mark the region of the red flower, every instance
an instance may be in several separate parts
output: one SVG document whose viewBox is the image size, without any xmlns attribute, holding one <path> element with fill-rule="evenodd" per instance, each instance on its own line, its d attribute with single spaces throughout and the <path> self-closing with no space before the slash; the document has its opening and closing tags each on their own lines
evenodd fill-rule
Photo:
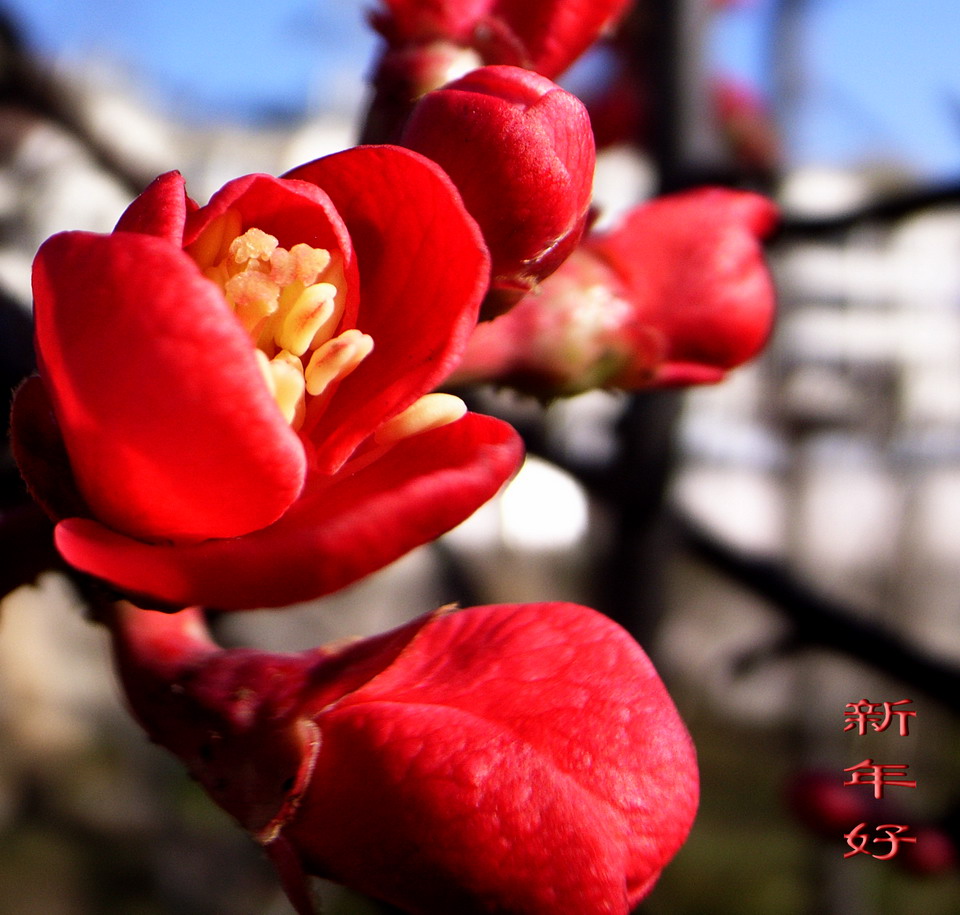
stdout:
<svg viewBox="0 0 960 915">
<path fill-rule="evenodd" d="M 445 42 L 477 51 L 483 63 L 521 66 L 549 77 L 556 77 L 593 44 L 602 33 L 616 24 L 628 8 L 631 0 L 465 0 L 382 0 L 387 10 L 374 16 L 374 23 L 391 47 Z"/>
<path fill-rule="evenodd" d="M 423 396 L 449 372 L 473 327 L 489 264 L 479 234 L 449 182 L 436 166 L 407 150 L 359 147 L 303 166 L 281 179 L 256 174 L 230 182 L 202 209 L 187 198 L 179 174 L 163 175 L 127 209 L 113 234 L 64 233 L 45 242 L 34 265 L 36 340 L 40 376 L 20 391 L 14 411 L 14 448 L 35 497 L 57 518 L 56 544 L 68 563 L 125 591 L 175 606 L 197 603 L 225 609 L 283 605 L 340 588 L 454 526 L 493 494 L 520 462 L 516 433 L 499 421 L 469 413 L 455 400 Z"/>
<path fill-rule="evenodd" d="M 718 382 L 728 370 L 758 354 L 768 336 L 774 315 L 774 289 L 764 261 L 760 241 L 773 227 L 777 213 L 771 202 L 753 193 L 716 189 L 704 189 L 667 196 L 633 210 L 621 225 L 608 233 L 589 235 L 578 250 L 542 285 L 539 293 L 528 296 L 508 314 L 477 327 L 453 382 L 497 381 L 543 397 L 574 394 L 594 387 L 629 388 Z"/>
<path fill-rule="evenodd" d="M 558 603 L 478 607 L 450 614 L 440 610 L 392 632 L 339 647 L 282 655 L 242 649 L 222 650 L 210 642 L 195 610 L 169 616 L 121 606 L 114 629 L 120 672 L 131 708 L 152 739 L 176 753 L 216 801 L 266 847 L 298 912 L 312 911 L 303 873 L 328 877 L 415 915 L 509 912 L 519 915 L 625 915 L 648 891 L 687 835 L 697 805 L 698 781 L 693 745 L 663 685 L 641 648 L 616 624 L 584 606 Z"/>
<path fill-rule="evenodd" d="M 500 300 L 494 314 L 512 304 L 560 265 L 577 244 L 584 229 L 591 198 L 595 156 L 589 117 L 581 101 L 546 78 L 517 67 L 494 66 L 477 69 L 466 76 L 424 96 L 414 110 L 401 138 L 401 144 L 424 154 L 442 166 L 457 187 L 469 212 L 478 222 L 492 257 L 491 273 L 493 292 Z"/>
<path fill-rule="evenodd" d="M 397 141 L 413 102 L 424 94 L 484 64 L 504 64 L 525 68 L 551 78 L 558 76 L 598 39 L 602 32 L 615 26 L 629 5 L 629 0 L 383 0 L 386 9 L 371 16 L 372 22 L 388 43 L 372 77 L 376 92 L 363 133 L 366 142 Z"/>
</svg>

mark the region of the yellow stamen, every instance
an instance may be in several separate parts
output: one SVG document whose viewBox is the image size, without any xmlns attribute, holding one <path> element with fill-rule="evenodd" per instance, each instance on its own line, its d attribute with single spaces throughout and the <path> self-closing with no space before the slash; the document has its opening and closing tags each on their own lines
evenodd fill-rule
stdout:
<svg viewBox="0 0 960 915">
<path fill-rule="evenodd" d="M 223 287 L 230 278 L 230 274 L 225 265 L 220 263 L 203 268 L 203 274 L 209 279 Z"/>
<path fill-rule="evenodd" d="M 304 243 L 299 243 L 290 248 L 288 263 L 291 276 L 287 283 L 299 282 L 306 286 L 315 283 L 331 264 L 332 258 L 330 252 L 325 249 L 315 249 Z"/>
<path fill-rule="evenodd" d="M 405 410 L 384 423 L 374 434 L 375 443 L 383 445 L 393 444 L 401 440 L 453 422 L 461 418 L 468 411 L 465 403 L 458 397 L 444 393 L 431 393 L 421 397 Z"/>
<path fill-rule="evenodd" d="M 267 275 L 254 271 L 244 271 L 228 279 L 224 285 L 224 293 L 247 332 L 252 334 L 258 326 L 259 321 L 278 310 L 278 287 Z"/>
<path fill-rule="evenodd" d="M 342 281 L 339 290 L 333 283 L 326 283 L 321 285 L 332 285 L 337 292 L 331 299 L 332 309 L 328 317 L 319 325 L 309 345 L 310 350 L 315 350 L 334 336 L 343 316 L 345 305 L 345 296 L 340 290 L 344 288 Z"/>
<path fill-rule="evenodd" d="M 207 278 L 219 285 L 228 304 L 256 346 L 258 362 L 268 388 L 287 421 L 297 430 L 303 425 L 309 398 L 333 394 L 333 386 L 352 372 L 373 350 L 373 339 L 354 328 L 337 334 L 346 306 L 346 283 L 343 256 L 338 253 L 299 243 L 288 249 L 281 247 L 277 238 L 254 226 L 241 233 L 241 217 L 237 211 L 228 210 L 210 224 L 188 249 Z M 325 407 L 322 401 L 314 405 L 314 416 Z"/>
<path fill-rule="evenodd" d="M 302 363 L 298 357 L 284 351 L 268 363 L 273 380 L 273 396 L 287 421 L 295 430 L 302 424 L 305 412 L 305 384 Z"/>
<path fill-rule="evenodd" d="M 337 290 L 331 283 L 316 283 L 305 288 L 296 299 L 283 316 L 280 326 L 276 334 L 276 341 L 278 345 L 298 356 L 302 355 L 308 350 L 320 328 L 329 325 L 335 311 L 334 300 Z"/>
<path fill-rule="evenodd" d="M 306 388 L 310 395 L 316 396 L 322 393 L 333 383 L 346 377 L 369 355 L 373 348 L 373 339 L 357 329 L 349 329 L 342 334 L 324 343 L 314 351 L 305 370 Z"/>
<path fill-rule="evenodd" d="M 268 261 L 278 246 L 278 242 L 276 238 L 255 227 L 250 229 L 242 235 L 236 237 L 229 243 L 228 253 L 232 260 L 239 265 L 244 265 L 254 259 Z"/>
</svg>

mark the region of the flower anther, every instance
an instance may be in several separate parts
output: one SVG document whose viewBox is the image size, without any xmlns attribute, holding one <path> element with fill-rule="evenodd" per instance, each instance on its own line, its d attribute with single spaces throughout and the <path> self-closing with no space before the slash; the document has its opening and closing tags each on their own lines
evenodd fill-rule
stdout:
<svg viewBox="0 0 960 915">
<path fill-rule="evenodd" d="M 286 250 L 274 236 L 254 226 L 242 232 L 241 214 L 230 208 L 213 221 L 187 249 L 206 277 L 217 284 L 256 348 L 256 354 L 267 387 L 289 425 L 298 432 L 303 426 L 311 403 L 318 402 L 311 414 L 314 419 L 333 393 L 337 384 L 353 372 L 374 349 L 373 337 L 355 328 L 339 329 L 346 305 L 346 280 L 341 253 L 299 242 Z M 448 394 L 426 394 L 400 414 L 387 421 L 374 435 L 377 445 L 387 445 L 457 420 L 467 412 L 463 400 Z"/>
<path fill-rule="evenodd" d="M 227 301 L 255 345 L 265 382 L 288 423 L 297 431 L 304 423 L 308 398 L 319 397 L 352 372 L 373 349 L 373 338 L 354 329 L 336 333 L 344 313 L 346 284 L 341 254 L 299 243 L 286 250 L 275 237 L 254 226 L 240 234 L 241 218 L 237 210 L 229 209 L 209 225 L 187 249 L 207 278 L 219 285 Z"/>
</svg>

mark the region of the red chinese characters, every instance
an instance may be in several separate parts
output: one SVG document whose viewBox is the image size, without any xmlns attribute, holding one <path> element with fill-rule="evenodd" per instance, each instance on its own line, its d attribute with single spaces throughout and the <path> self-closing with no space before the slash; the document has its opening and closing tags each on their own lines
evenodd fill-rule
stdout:
<svg viewBox="0 0 960 915">
<path fill-rule="evenodd" d="M 663 684 L 639 646 L 617 625 L 584 606 L 553 604 L 491 606 L 431 614 L 392 632 L 348 645 L 285 656 L 243 649 L 221 650 L 210 641 L 195 610 L 168 615 L 121 607 L 113 627 L 121 677 L 133 711 L 154 740 L 175 752 L 214 798 L 265 846 L 300 913 L 311 912 L 303 874 L 323 875 L 416 915 L 522 912 L 526 915 L 624 915 L 646 894 L 688 833 L 697 805 L 698 779 L 693 747 Z"/>
<path fill-rule="evenodd" d="M 864 830 L 868 824 L 861 822 L 848 833 L 843 836 L 851 850 L 844 854 L 844 859 L 860 854 L 864 854 L 880 860 L 888 860 L 897 856 L 901 843 L 916 844 L 918 838 L 907 834 L 909 827 L 902 824 L 883 824 L 876 826 L 874 831 L 877 835 L 871 841 L 876 845 L 889 844 L 889 850 L 883 854 L 869 851 L 866 847 L 871 838 Z"/>
<path fill-rule="evenodd" d="M 491 254 L 492 301 L 489 295 L 484 312 L 499 313 L 553 272 L 577 245 L 584 228 L 591 199 L 595 154 L 589 118 L 581 101 L 546 78 L 515 66 L 484 67 L 423 97 L 413 111 L 401 137 L 401 144 L 424 154 L 440 164 L 458 188 L 469 212 L 477 220 Z"/>
<path fill-rule="evenodd" d="M 908 764 L 875 764 L 872 758 L 867 758 L 859 763 L 845 769 L 844 772 L 851 772 L 851 779 L 843 782 L 844 786 L 863 785 L 868 785 L 873 787 L 874 798 L 881 799 L 884 795 L 884 787 L 888 785 L 907 787 L 916 787 L 916 781 L 904 778 Z"/>
<path fill-rule="evenodd" d="M 873 703 L 866 699 L 861 699 L 847 704 L 844 732 L 855 729 L 860 736 L 866 735 L 868 723 L 874 732 L 884 732 L 896 718 L 898 722 L 899 736 L 909 736 L 909 718 L 916 717 L 917 711 L 910 709 L 904 709 L 898 707 L 913 704 L 911 699 Z"/>
<path fill-rule="evenodd" d="M 710 188 L 664 197 L 634 210 L 621 225 L 606 233 L 589 235 L 568 260 L 543 284 L 539 294 L 528 296 L 506 315 L 477 327 L 455 379 L 462 381 L 496 381 L 542 397 L 575 394 L 593 387 L 631 388 L 718 382 L 728 370 L 758 354 L 770 331 L 774 313 L 774 290 L 759 241 L 775 226 L 776 209 L 767 199 L 752 193 Z"/>
<path fill-rule="evenodd" d="M 445 175 L 417 154 L 397 148 L 357 148 L 307 165 L 283 178 L 256 175 L 234 180 L 201 209 L 186 197 L 179 174 L 164 175 L 131 205 L 112 234 L 64 233 L 46 242 L 33 271 L 39 375 L 19 392 L 13 415 L 14 452 L 34 495 L 57 521 L 56 544 L 68 563 L 148 602 L 180 606 L 196 603 L 226 609 L 282 605 L 340 588 L 452 527 L 493 494 L 520 462 L 518 438 L 503 422 L 467 413 L 455 399 L 427 394 L 453 366 L 477 317 L 489 270 L 484 244 Z"/>
<path fill-rule="evenodd" d="M 846 704 L 844 732 L 854 730 L 858 736 L 865 736 L 869 724 L 875 732 L 887 731 L 895 716 L 899 723 L 899 737 L 909 736 L 909 718 L 917 715 L 916 710 L 899 708 L 913 703 L 910 699 L 872 703 L 867 698 Z M 843 835 L 850 850 L 844 854 L 845 859 L 862 854 L 881 860 L 888 860 L 898 855 L 901 844 L 918 845 L 918 837 L 908 834 L 909 825 L 888 823 L 874 826 L 875 837 L 871 840 L 874 846 L 890 845 L 884 854 L 866 849 L 871 837 L 864 831 L 868 825 L 865 819 Z M 908 764 L 879 764 L 869 757 L 843 771 L 851 773 L 850 780 L 843 780 L 843 787 L 872 786 L 875 801 L 883 800 L 886 786 L 916 788 L 917 781 L 905 778 Z M 924 861 L 928 856 L 925 849 L 920 855 L 915 848 L 911 859 L 916 862 Z M 934 828 L 929 834 L 935 838 L 938 831 Z"/>
</svg>

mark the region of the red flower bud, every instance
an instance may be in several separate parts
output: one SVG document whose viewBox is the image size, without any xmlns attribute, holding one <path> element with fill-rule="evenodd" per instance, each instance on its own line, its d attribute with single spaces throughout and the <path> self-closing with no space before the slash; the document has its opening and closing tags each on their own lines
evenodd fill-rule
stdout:
<svg viewBox="0 0 960 915">
<path fill-rule="evenodd" d="M 516 67 L 496 66 L 482 68 L 421 98 L 402 135 L 401 143 L 431 158 L 447 172 L 460 192 L 467 210 L 478 222 L 491 255 L 492 288 L 497 297 L 512 304 L 560 265 L 578 243 L 584 227 L 591 198 L 595 153 L 589 118 L 581 101 L 546 78 Z"/>
<path fill-rule="evenodd" d="M 842 841 L 843 834 L 850 831 L 858 822 L 865 821 L 870 823 L 893 822 L 904 815 L 902 810 L 893 810 L 889 799 L 878 800 L 867 790 L 858 790 L 844 785 L 845 774 L 820 770 L 805 770 L 794 775 L 786 786 L 786 799 L 788 806 L 802 824 L 822 838 Z"/>
<path fill-rule="evenodd" d="M 373 76 L 375 95 L 364 130 L 364 142 L 396 142 L 412 105 L 420 96 L 484 64 L 503 64 L 521 67 L 552 78 L 560 74 L 597 40 L 603 31 L 613 27 L 628 7 L 630 0 L 384 0 L 385 10 L 373 15 L 372 22 L 388 44 Z"/>
<path fill-rule="evenodd" d="M 910 835 L 916 838 L 916 843 L 904 843 L 899 846 L 897 857 L 898 864 L 909 873 L 924 877 L 942 876 L 956 871 L 960 865 L 960 850 L 957 846 L 954 836 L 938 825 L 921 823 L 910 829 Z"/>
<path fill-rule="evenodd" d="M 786 801 L 790 809 L 802 824 L 822 839 L 842 845 L 842 838 L 859 823 L 867 823 L 867 833 L 872 836 L 880 824 L 902 824 L 908 826 L 907 836 L 917 841 L 904 841 L 898 845 L 895 861 L 905 871 L 920 876 L 937 876 L 954 871 L 960 866 L 960 855 L 952 833 L 939 824 L 929 822 L 900 806 L 897 801 L 888 797 L 877 799 L 871 791 L 844 783 L 845 774 L 837 771 L 805 770 L 793 775 L 786 786 Z M 882 853 L 871 846 L 870 853 L 881 854 L 890 850 L 886 845 Z"/>
<path fill-rule="evenodd" d="M 782 150 L 774 119 L 769 107 L 758 93 L 749 85 L 728 77 L 716 79 L 712 86 L 712 98 L 718 124 L 729 144 L 736 162 L 746 169 L 763 174 L 770 174 L 782 161 Z"/>
<path fill-rule="evenodd" d="M 628 8 L 630 0 L 383 0 L 386 9 L 373 17 L 374 24 L 392 48 L 442 41 L 477 51 L 483 63 L 517 65 L 553 78 L 559 75 L 606 31 L 616 24 Z"/>
<path fill-rule="evenodd" d="M 167 615 L 121 607 L 113 630 L 119 669 L 131 708 L 152 739 L 176 753 L 212 796 L 266 847 L 299 913 L 312 911 L 303 874 L 322 875 L 415 915 L 504 912 L 533 915 L 624 915 L 646 894 L 687 835 L 696 809 L 698 776 L 692 744 L 663 685 L 641 648 L 619 626 L 585 607 L 559 603 L 434 612 L 390 633 L 342 646 L 284 655 L 242 649 L 220 650 L 209 640 L 196 610 Z"/>
<path fill-rule="evenodd" d="M 725 373 L 758 353 L 770 332 L 774 309 L 774 291 L 759 241 L 771 230 L 777 214 L 772 203 L 752 193 L 718 189 L 706 189 L 667 196 L 633 210 L 618 228 L 606 233 L 589 235 L 577 251 L 543 284 L 538 294 L 527 296 L 510 313 L 477 327 L 452 382 L 496 381 L 545 398 L 578 393 L 594 387 L 629 388 L 718 382 Z"/>
<path fill-rule="evenodd" d="M 57 522 L 56 545 L 68 563 L 148 602 L 182 606 L 195 603 L 225 609 L 285 605 L 340 588 L 451 528 L 494 494 L 521 459 L 517 436 L 502 422 L 464 412 L 463 404 L 427 395 L 455 364 L 476 318 L 490 268 L 481 237 L 446 176 L 434 164 L 405 149 L 384 147 L 351 149 L 302 167 L 282 179 L 258 174 L 230 182 L 202 209 L 187 198 L 179 174 L 162 176 L 129 207 L 112 235 L 66 232 L 45 242 L 33 267 L 39 376 L 21 389 L 13 411 L 13 449 L 30 489 Z"/>
</svg>

